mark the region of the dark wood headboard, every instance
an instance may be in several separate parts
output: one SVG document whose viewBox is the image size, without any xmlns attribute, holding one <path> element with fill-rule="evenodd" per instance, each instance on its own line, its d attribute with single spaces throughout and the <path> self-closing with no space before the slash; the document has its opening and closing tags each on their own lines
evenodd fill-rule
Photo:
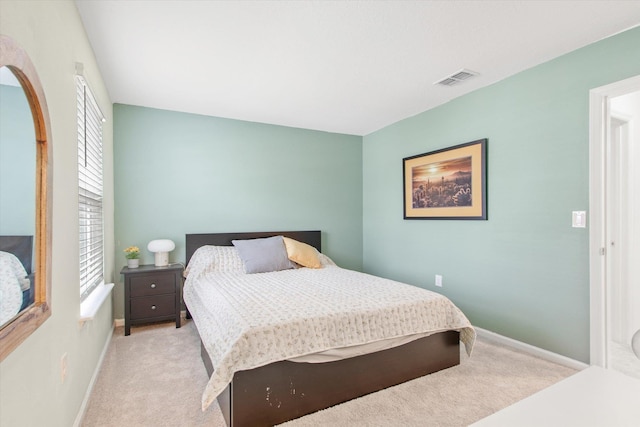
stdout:
<svg viewBox="0 0 640 427">
<path fill-rule="evenodd" d="M 227 246 L 232 246 L 232 240 L 236 240 L 262 238 L 281 235 L 310 245 L 321 251 L 321 231 L 284 231 L 282 232 L 247 232 L 225 233 L 195 234 L 186 234 L 186 263 L 188 264 L 194 252 L 199 248 L 206 245 Z"/>
<path fill-rule="evenodd" d="M 33 262 L 32 264 L 33 252 L 33 236 L 0 236 L 0 251 L 11 253 L 17 257 L 23 265 L 28 275 L 32 274 L 32 270 Z"/>
</svg>

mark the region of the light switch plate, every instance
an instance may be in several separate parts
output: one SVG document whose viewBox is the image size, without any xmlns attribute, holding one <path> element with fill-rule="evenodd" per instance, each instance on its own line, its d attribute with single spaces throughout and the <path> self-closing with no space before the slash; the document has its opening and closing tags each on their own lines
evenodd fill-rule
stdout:
<svg viewBox="0 0 640 427">
<path fill-rule="evenodd" d="M 585 228 L 586 226 L 586 211 L 573 211 L 572 214 L 572 227 L 577 228 Z"/>
</svg>

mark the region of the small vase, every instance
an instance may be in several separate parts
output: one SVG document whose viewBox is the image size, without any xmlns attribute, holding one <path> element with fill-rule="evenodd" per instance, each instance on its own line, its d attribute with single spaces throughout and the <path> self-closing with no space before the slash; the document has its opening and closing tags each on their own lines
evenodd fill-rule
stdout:
<svg viewBox="0 0 640 427">
<path fill-rule="evenodd" d="M 139 259 L 127 259 L 127 264 L 128 268 L 138 268 L 139 266 Z"/>
</svg>

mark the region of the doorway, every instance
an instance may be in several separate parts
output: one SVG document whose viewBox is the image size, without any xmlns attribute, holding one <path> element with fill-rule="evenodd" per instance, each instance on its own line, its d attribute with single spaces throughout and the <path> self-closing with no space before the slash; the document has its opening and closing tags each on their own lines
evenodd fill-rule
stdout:
<svg viewBox="0 0 640 427">
<path fill-rule="evenodd" d="M 640 235 L 640 172 L 634 172 L 640 168 L 640 76 L 592 90 L 590 96 L 591 109 L 590 160 L 590 269 L 591 303 L 591 364 L 613 369 L 640 379 L 640 348 L 637 357 L 632 346 L 632 337 L 640 328 Z"/>
</svg>

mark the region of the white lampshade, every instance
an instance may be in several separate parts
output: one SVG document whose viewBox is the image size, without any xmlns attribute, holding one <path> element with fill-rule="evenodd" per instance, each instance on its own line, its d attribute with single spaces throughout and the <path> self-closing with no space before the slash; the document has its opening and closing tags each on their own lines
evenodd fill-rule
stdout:
<svg viewBox="0 0 640 427">
<path fill-rule="evenodd" d="M 170 263 L 168 262 L 169 256 L 169 252 L 175 249 L 175 243 L 168 239 L 159 239 L 149 242 L 147 248 L 148 250 L 155 253 L 155 266 L 166 266 Z"/>
</svg>

